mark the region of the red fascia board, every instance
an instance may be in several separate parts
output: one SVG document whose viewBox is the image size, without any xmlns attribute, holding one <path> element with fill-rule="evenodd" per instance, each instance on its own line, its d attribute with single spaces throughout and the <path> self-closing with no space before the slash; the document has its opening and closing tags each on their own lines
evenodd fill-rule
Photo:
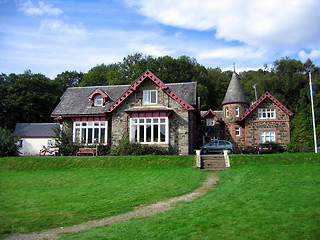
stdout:
<svg viewBox="0 0 320 240">
<path fill-rule="evenodd" d="M 256 108 L 267 98 L 268 98 L 272 101 L 280 108 L 291 117 L 294 115 L 289 109 L 288 109 L 280 102 L 275 98 L 268 92 L 266 92 L 263 96 L 250 107 L 237 121 L 241 121 L 243 120 Z"/>
<path fill-rule="evenodd" d="M 210 114 L 214 115 L 215 116 L 220 120 L 221 120 L 221 117 L 219 116 L 210 109 L 202 116 L 202 120 L 203 119 Z"/>
<path fill-rule="evenodd" d="M 182 106 L 186 109 L 189 110 L 194 110 L 194 108 L 186 102 L 171 90 L 159 79 L 150 71 L 148 70 L 137 79 L 129 88 L 127 92 L 126 92 L 116 101 L 105 111 L 107 112 L 111 112 L 119 106 L 125 99 L 129 97 L 146 78 L 149 78 L 165 92 L 175 100 Z"/>
</svg>

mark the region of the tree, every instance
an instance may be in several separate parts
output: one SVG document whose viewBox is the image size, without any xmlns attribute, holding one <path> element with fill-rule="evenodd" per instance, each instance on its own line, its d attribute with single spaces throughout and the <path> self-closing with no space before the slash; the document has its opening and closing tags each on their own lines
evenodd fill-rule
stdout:
<svg viewBox="0 0 320 240">
<path fill-rule="evenodd" d="M 17 156 L 18 154 L 19 153 L 17 144 L 16 144 L 19 139 L 19 137 L 13 134 L 8 130 L 4 128 L 0 127 L 0 157 L 11 156 Z"/>
<path fill-rule="evenodd" d="M 61 96 L 65 91 L 68 87 L 77 87 L 80 83 L 82 79 L 84 74 L 82 72 L 78 73 L 77 71 L 66 71 L 59 74 L 58 74 L 56 78 L 55 77 L 54 82 L 57 86 L 57 93 Z"/>
<path fill-rule="evenodd" d="M 1 101 L 2 108 L 1 121 L 1 126 L 10 129 L 14 128 L 16 122 L 51 122 L 52 120 L 50 116 L 52 111 L 57 104 L 60 96 L 56 91 L 56 86 L 53 81 L 41 74 L 34 74 L 27 70 L 25 73 L 16 75 L 12 73 L 8 76 L 3 74 L 2 76 L 1 85 L 6 87 L 5 95 Z"/>
</svg>

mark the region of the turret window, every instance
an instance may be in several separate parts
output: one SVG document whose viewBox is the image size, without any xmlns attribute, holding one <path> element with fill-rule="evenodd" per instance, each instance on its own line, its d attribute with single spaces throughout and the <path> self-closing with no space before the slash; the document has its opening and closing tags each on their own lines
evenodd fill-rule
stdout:
<svg viewBox="0 0 320 240">
<path fill-rule="evenodd" d="M 235 116 L 238 117 L 240 116 L 240 108 L 239 107 L 235 107 Z"/>
</svg>

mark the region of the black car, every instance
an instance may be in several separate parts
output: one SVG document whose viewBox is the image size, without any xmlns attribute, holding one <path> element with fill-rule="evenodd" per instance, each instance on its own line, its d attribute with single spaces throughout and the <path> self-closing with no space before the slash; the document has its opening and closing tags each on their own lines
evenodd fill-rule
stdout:
<svg viewBox="0 0 320 240">
<path fill-rule="evenodd" d="M 257 153 L 259 154 L 272 153 L 272 149 L 271 145 L 267 143 L 262 143 L 264 144 L 259 144 L 257 147 Z"/>
</svg>

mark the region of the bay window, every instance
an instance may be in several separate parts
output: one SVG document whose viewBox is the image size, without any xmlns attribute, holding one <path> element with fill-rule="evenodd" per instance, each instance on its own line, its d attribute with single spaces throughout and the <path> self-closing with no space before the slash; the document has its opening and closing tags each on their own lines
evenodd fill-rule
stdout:
<svg viewBox="0 0 320 240">
<path fill-rule="evenodd" d="M 169 121 L 167 117 L 157 117 L 153 118 L 130 118 L 130 141 L 133 142 L 137 142 L 147 144 L 165 144 L 169 143 Z"/>
<path fill-rule="evenodd" d="M 107 126 L 107 122 L 103 121 L 98 121 L 96 122 L 74 122 L 73 125 L 73 141 L 77 143 L 85 144 L 89 144 L 98 143 L 104 144 L 107 142 L 106 139 L 106 135 L 107 131 L 106 130 Z"/>
</svg>

